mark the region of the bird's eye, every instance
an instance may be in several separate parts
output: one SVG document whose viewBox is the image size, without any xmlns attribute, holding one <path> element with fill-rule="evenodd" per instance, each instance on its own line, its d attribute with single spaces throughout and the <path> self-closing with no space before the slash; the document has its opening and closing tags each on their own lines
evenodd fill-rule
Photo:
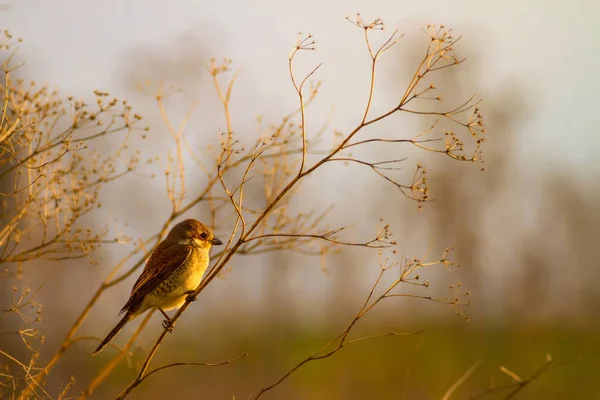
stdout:
<svg viewBox="0 0 600 400">
<path fill-rule="evenodd" d="M 203 239 L 206 239 L 207 238 L 207 234 L 205 233 L 201 233 L 200 237 Z"/>
</svg>

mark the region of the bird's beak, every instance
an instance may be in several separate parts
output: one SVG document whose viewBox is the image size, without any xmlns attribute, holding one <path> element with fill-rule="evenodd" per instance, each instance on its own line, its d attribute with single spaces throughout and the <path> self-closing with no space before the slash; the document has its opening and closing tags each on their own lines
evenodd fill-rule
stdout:
<svg viewBox="0 0 600 400">
<path fill-rule="evenodd" d="M 212 245 L 222 245 L 223 243 L 220 239 L 216 238 L 214 238 L 210 241 Z"/>
</svg>

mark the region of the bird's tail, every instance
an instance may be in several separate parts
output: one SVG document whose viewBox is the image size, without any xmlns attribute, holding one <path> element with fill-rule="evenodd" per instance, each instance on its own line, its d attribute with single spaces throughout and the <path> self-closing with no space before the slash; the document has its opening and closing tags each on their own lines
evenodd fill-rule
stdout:
<svg viewBox="0 0 600 400">
<path fill-rule="evenodd" d="M 129 321 L 134 318 L 134 313 L 127 312 L 124 316 L 101 343 L 92 355 L 95 355 L 102 351 L 105 346 L 113 339 L 124 326 Z"/>
</svg>

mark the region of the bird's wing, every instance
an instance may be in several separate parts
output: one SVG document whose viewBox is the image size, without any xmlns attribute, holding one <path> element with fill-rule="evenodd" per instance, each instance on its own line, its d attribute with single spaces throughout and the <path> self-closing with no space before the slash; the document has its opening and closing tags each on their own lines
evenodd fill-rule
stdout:
<svg viewBox="0 0 600 400">
<path fill-rule="evenodd" d="M 192 251 L 192 246 L 163 241 L 159 245 L 152 254 L 140 276 L 134 285 L 129 299 L 121 311 L 121 313 L 128 310 L 133 311 L 132 308 L 138 307 L 141 303 L 144 297 L 158 286 L 162 282 L 166 279 L 184 263 L 189 258 Z"/>
</svg>

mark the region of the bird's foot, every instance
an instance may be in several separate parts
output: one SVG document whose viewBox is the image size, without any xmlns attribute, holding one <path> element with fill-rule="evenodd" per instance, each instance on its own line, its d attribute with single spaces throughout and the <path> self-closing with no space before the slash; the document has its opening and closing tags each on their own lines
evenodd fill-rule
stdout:
<svg viewBox="0 0 600 400">
<path fill-rule="evenodd" d="M 191 290 L 185 293 L 187 294 L 186 301 L 191 302 L 195 301 L 197 300 L 197 296 L 193 290 Z"/>
<path fill-rule="evenodd" d="M 172 333 L 174 329 L 174 327 L 171 321 L 172 320 L 165 319 L 162 324 L 163 328 L 165 329 L 170 333 Z"/>
</svg>

